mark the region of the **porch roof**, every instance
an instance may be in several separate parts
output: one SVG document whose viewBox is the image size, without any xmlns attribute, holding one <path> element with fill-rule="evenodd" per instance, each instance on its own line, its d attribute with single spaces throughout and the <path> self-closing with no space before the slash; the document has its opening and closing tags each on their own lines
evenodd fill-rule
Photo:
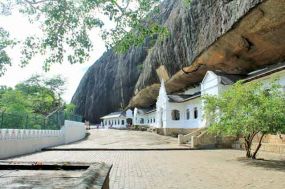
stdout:
<svg viewBox="0 0 285 189">
<path fill-rule="evenodd" d="M 125 112 L 114 112 L 112 113 L 111 113 L 105 116 L 101 117 L 101 119 L 109 119 L 113 118 L 126 117 Z"/>
<path fill-rule="evenodd" d="M 189 100 L 191 100 L 197 98 L 201 96 L 201 92 L 196 92 L 198 93 L 195 93 L 191 95 L 182 94 L 178 94 L 168 95 L 169 101 L 169 102 L 180 103 L 185 102 Z"/>
<path fill-rule="evenodd" d="M 283 62 L 269 66 L 266 67 L 262 69 L 257 70 L 248 74 L 248 77 L 243 80 L 246 82 L 247 82 L 263 77 L 267 76 L 280 71 L 285 70 L 285 62 Z"/>
</svg>

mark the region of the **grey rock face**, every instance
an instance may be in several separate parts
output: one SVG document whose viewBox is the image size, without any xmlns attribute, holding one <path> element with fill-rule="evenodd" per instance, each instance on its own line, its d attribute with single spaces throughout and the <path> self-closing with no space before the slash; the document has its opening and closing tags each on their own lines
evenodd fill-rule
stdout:
<svg viewBox="0 0 285 189">
<path fill-rule="evenodd" d="M 183 67 L 190 66 L 195 59 L 221 36 L 232 28 L 237 21 L 249 12 L 250 9 L 258 5 L 263 0 L 192 0 L 191 4 L 188 8 L 181 0 L 165 0 L 161 7 L 161 13 L 154 18 L 158 20 L 169 28 L 170 34 L 165 40 L 156 42 L 152 48 L 148 42 L 139 47 L 130 49 L 128 52 L 122 55 L 118 55 L 111 50 L 103 54 L 101 58 L 94 63 L 88 70 L 82 79 L 73 97 L 72 102 L 77 105 L 76 113 L 83 115 L 84 117 L 94 123 L 99 123 L 100 117 L 113 111 L 117 111 L 119 108 L 127 106 L 132 96 L 146 87 L 159 82 L 160 75 L 155 71 L 162 65 L 164 65 L 166 74 L 171 77 Z"/>
</svg>

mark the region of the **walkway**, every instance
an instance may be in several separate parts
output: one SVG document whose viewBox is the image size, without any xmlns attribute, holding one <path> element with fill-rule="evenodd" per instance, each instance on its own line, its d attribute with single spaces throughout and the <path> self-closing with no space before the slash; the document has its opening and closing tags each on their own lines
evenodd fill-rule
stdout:
<svg viewBox="0 0 285 189">
<path fill-rule="evenodd" d="M 263 157 L 271 158 L 271 161 L 246 161 L 239 158 L 245 155 L 242 151 L 234 150 L 185 150 L 183 151 L 47 151 L 12 159 L 18 161 L 60 161 L 105 162 L 114 164 L 110 176 L 110 188 L 113 189 L 206 189 L 239 189 L 241 188 L 250 189 L 254 188 L 259 189 L 283 189 L 285 185 L 285 156 L 269 154 L 263 154 Z M 160 147 L 168 145 L 172 147 L 176 145 L 176 139 L 168 137 L 164 137 L 145 132 L 135 132 L 107 130 L 96 131 L 92 130 L 89 139 L 75 144 L 65 146 L 65 147 L 92 148 L 101 146 L 106 147 L 142 147 Z"/>
<path fill-rule="evenodd" d="M 77 149 L 81 148 L 88 149 L 190 149 L 186 146 L 179 146 L 178 143 L 177 138 L 170 137 L 158 135 L 154 133 L 138 131 L 117 130 L 111 129 L 93 129 L 89 131 L 91 135 L 85 140 L 75 143 L 67 145 L 63 145 L 53 149 Z"/>
</svg>

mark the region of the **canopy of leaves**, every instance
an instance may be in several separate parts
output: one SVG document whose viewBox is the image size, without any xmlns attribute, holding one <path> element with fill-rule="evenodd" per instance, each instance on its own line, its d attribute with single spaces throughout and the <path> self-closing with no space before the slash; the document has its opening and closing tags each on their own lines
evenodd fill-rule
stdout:
<svg viewBox="0 0 285 189">
<path fill-rule="evenodd" d="M 154 38 L 167 35 L 167 30 L 150 18 L 150 14 L 159 11 L 158 7 L 160 0 L 72 0 L 9 0 L 7 1 L 0 1 L 0 13 L 5 14 L 12 13 L 11 9 L 16 6 L 21 12 L 28 15 L 31 22 L 39 24 L 43 34 L 40 36 L 29 36 L 23 43 L 22 53 L 23 55 L 21 63 L 24 66 L 29 63 L 32 58 L 37 54 L 45 56 L 44 69 L 48 71 L 52 63 L 62 63 L 65 59 L 72 63 L 84 63 L 88 58 L 93 46 L 90 39 L 89 32 L 95 28 L 97 28 L 101 31 L 103 40 L 105 40 L 107 48 L 114 47 L 120 52 L 124 52 L 132 46 L 136 46 L 142 44 L 146 37 Z"/>
<path fill-rule="evenodd" d="M 35 75 L 23 82 L 16 85 L 15 89 L 4 87 L 0 87 L 0 109 L 6 112 L 23 113 L 29 113 L 29 112 L 43 115 L 47 115 L 59 107 L 63 105 L 63 101 L 61 97 L 64 91 L 64 87 L 65 81 L 58 76 L 50 79 L 46 79 L 38 75 Z"/>
<path fill-rule="evenodd" d="M 9 39 L 9 33 L 6 31 L 0 26 L 0 78 L 8 68 L 6 67 L 11 65 L 11 61 L 10 58 L 7 53 L 6 50 L 7 47 L 14 44 L 14 42 L 13 41 Z"/>
<path fill-rule="evenodd" d="M 5 112 L 9 112 L 26 113 L 24 114 L 33 112 L 32 111 L 32 109 L 31 102 L 27 101 L 26 97 L 21 91 L 15 90 L 7 90 L 2 96 L 1 94 L 0 105 L 0 109 L 7 111 Z"/>
<path fill-rule="evenodd" d="M 232 86 L 220 96 L 208 96 L 204 98 L 205 102 L 205 115 L 210 124 L 209 131 L 214 133 L 226 135 L 235 135 L 250 136 L 260 132 L 264 134 L 270 133 L 275 134 L 278 132 L 285 132 L 285 94 L 280 86 L 274 82 L 270 83 L 266 88 L 261 82 L 256 82 L 246 83 L 238 82 Z"/>
</svg>

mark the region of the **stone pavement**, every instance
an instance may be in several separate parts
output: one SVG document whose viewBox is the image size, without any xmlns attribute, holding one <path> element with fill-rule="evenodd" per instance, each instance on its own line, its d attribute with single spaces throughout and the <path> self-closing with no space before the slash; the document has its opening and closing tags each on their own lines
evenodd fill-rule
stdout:
<svg viewBox="0 0 285 189">
<path fill-rule="evenodd" d="M 93 129 L 89 131 L 91 135 L 85 140 L 76 143 L 54 147 L 58 149 L 66 148 L 64 149 L 77 148 L 92 149 L 96 148 L 101 149 L 166 149 L 164 148 L 171 149 L 187 149 L 190 147 L 184 146 L 179 146 L 177 138 L 170 137 L 166 136 L 158 135 L 154 133 L 138 131 L 119 130 L 109 129 Z"/>
<path fill-rule="evenodd" d="M 162 151 L 158 150 L 156 151 L 50 151 L 37 153 L 16 158 L 9 160 L 24 161 L 64 161 L 101 162 L 112 163 L 113 167 L 110 176 L 110 188 L 113 189 L 206 189 L 242 189 L 240 188 L 250 189 L 254 188 L 259 189 L 281 189 L 285 188 L 285 157 L 277 154 L 261 154 L 272 161 L 247 161 L 239 157 L 244 156 L 244 152 L 236 150 L 196 150 L 174 151 Z M 102 131 L 92 131 L 89 140 L 82 141 L 81 143 L 74 144 L 81 148 L 89 145 L 98 144 L 103 145 L 107 143 L 111 145 L 122 147 L 122 145 L 127 144 L 131 147 L 148 145 L 153 143 L 146 138 L 143 142 L 142 136 L 148 136 L 152 138 L 148 133 L 136 132 L 137 133 L 130 132 L 131 136 L 124 133 L 128 131 L 112 131 L 113 135 L 118 135 L 122 144 L 116 144 L 114 139 L 110 141 L 103 136 Z M 122 135 L 129 137 L 133 140 L 137 137 L 138 141 L 130 141 L 126 138 L 122 137 Z M 173 141 L 170 145 L 174 143 L 173 137 L 167 140 L 163 137 L 162 141 Z M 155 143 L 154 146 L 159 145 L 165 145 L 165 143 Z M 96 134 L 99 141 L 96 143 Z M 107 138 L 113 138 L 111 135 Z M 112 132 L 106 131 L 110 134 Z"/>
</svg>

